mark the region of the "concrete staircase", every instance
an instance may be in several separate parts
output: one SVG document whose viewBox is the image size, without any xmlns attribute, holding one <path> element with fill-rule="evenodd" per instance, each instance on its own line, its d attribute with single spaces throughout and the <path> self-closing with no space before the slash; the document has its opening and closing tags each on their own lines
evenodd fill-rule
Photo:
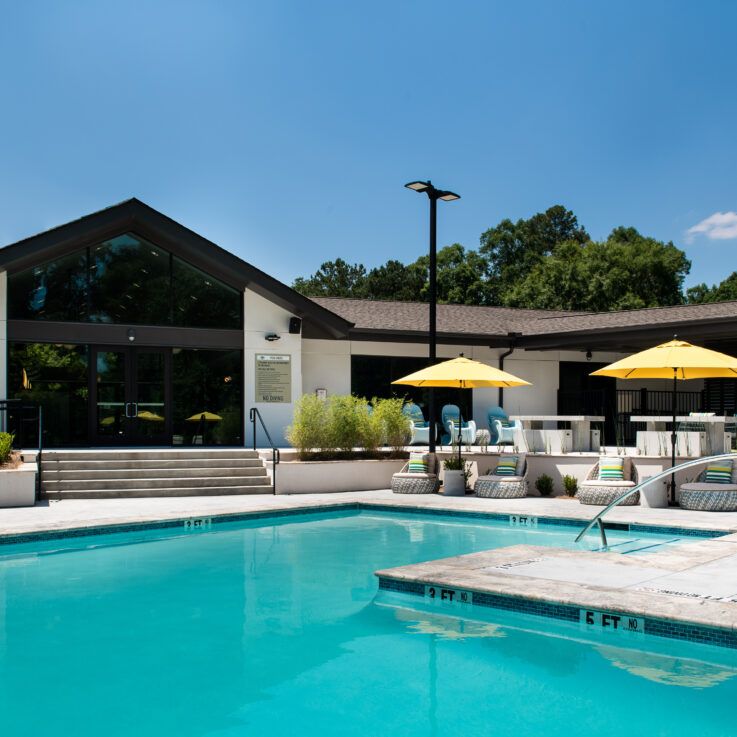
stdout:
<svg viewBox="0 0 737 737">
<path fill-rule="evenodd" d="M 166 449 L 74 450 L 51 450 L 43 452 L 41 464 L 41 494 L 42 498 L 59 499 L 232 495 L 272 493 L 271 479 L 263 462 L 256 451 L 241 449 L 192 449 Z"/>
</svg>

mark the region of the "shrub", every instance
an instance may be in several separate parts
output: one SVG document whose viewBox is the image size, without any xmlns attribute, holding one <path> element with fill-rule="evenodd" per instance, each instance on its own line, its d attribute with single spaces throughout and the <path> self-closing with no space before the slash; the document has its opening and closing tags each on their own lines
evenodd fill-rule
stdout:
<svg viewBox="0 0 737 737">
<path fill-rule="evenodd" d="M 551 495 L 554 489 L 553 479 L 547 474 L 543 474 L 539 476 L 535 482 L 535 486 L 539 493 L 543 496 L 547 496 Z"/>
<path fill-rule="evenodd" d="M 571 475 L 564 475 L 562 478 L 564 490 L 566 495 L 570 497 L 574 497 L 578 490 L 578 482 L 577 478 Z"/>
<path fill-rule="evenodd" d="M 0 464 L 5 464 L 8 460 L 11 452 L 14 439 L 14 435 L 6 432 L 0 432 Z"/>
<path fill-rule="evenodd" d="M 373 398 L 374 413 L 383 428 L 383 442 L 390 447 L 394 453 L 401 453 L 411 431 L 408 417 L 403 413 L 404 399 L 398 398 L 379 399 Z"/>
<path fill-rule="evenodd" d="M 344 452 L 349 452 L 361 444 L 363 427 L 362 416 L 362 410 L 366 412 L 365 399 L 360 399 L 351 395 L 332 395 L 328 399 L 327 433 L 330 447 L 339 449 Z"/>
<path fill-rule="evenodd" d="M 375 408 L 372 412 L 365 400 L 361 400 L 361 404 L 357 406 L 357 411 L 359 415 L 360 425 L 360 440 L 359 444 L 370 454 L 376 454 L 384 439 L 384 427 L 381 417 Z"/>
<path fill-rule="evenodd" d="M 299 457 L 304 459 L 311 449 L 329 450 L 327 429 L 328 421 L 328 402 L 319 398 L 314 394 L 305 394 L 296 402 L 293 423 L 287 428 L 286 437 L 289 443 L 298 450 Z"/>
</svg>

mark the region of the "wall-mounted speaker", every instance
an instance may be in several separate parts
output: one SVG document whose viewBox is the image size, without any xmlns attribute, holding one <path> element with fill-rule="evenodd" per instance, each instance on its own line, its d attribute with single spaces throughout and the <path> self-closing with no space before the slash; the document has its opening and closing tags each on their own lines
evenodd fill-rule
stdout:
<svg viewBox="0 0 737 737">
<path fill-rule="evenodd" d="M 289 323 L 289 334 L 299 334 L 301 331 L 301 326 L 302 320 L 297 317 L 291 317 Z"/>
</svg>

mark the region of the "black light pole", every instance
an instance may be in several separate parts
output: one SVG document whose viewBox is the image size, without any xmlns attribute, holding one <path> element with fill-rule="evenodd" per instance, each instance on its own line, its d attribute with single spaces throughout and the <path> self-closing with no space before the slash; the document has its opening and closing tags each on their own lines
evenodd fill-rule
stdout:
<svg viewBox="0 0 737 737">
<path fill-rule="evenodd" d="M 430 201 L 430 224 L 429 281 L 429 365 L 434 364 L 436 359 L 436 304 L 437 300 L 436 289 L 436 224 L 437 200 L 450 201 L 460 199 L 459 195 L 449 191 L 438 190 L 428 181 L 413 181 L 405 185 L 406 188 L 422 193 L 426 193 Z M 434 388 L 428 388 L 428 417 L 430 429 L 429 448 L 429 453 L 435 453 L 436 448 L 435 439 L 435 415 Z"/>
</svg>

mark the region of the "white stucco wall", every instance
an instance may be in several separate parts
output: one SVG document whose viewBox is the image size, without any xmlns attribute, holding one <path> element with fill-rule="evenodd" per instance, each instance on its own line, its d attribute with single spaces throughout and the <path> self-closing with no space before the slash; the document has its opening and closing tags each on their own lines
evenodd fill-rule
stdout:
<svg viewBox="0 0 737 737">
<path fill-rule="evenodd" d="M 244 435 L 246 447 L 252 444 L 252 427 L 247 415 L 251 407 L 257 407 L 276 446 L 286 446 L 285 429 L 291 423 L 294 411 L 294 403 L 302 393 L 302 341 L 301 334 L 289 334 L 289 321 L 293 314 L 246 288 L 244 295 L 244 415 L 245 431 Z M 258 353 L 267 354 L 283 354 L 291 356 L 291 403 L 270 403 L 256 402 L 255 389 L 255 358 Z M 259 447 L 267 444 L 258 422 L 256 440 Z M 265 334 L 274 333 L 281 337 L 278 341 L 270 342 L 265 339 Z"/>
<path fill-rule="evenodd" d="M 302 393 L 312 393 L 319 389 L 325 389 L 332 394 L 351 394 L 351 345 L 349 341 L 341 340 L 329 340 L 303 339 L 302 344 Z"/>
</svg>

